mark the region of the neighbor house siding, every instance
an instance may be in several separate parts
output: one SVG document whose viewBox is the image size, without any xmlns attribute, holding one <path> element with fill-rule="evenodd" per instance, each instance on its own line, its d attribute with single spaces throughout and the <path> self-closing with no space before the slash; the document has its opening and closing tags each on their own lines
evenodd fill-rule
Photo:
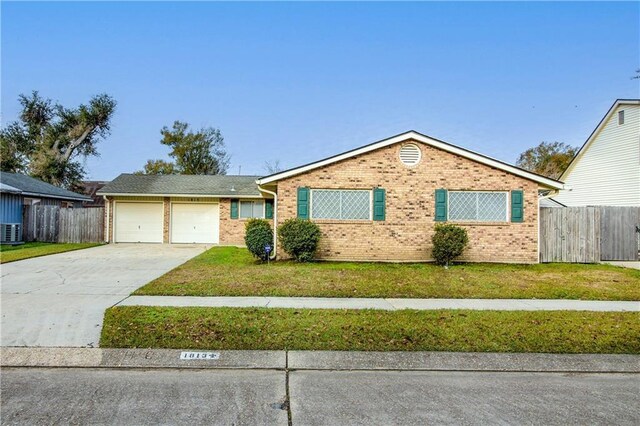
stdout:
<svg viewBox="0 0 640 426">
<path fill-rule="evenodd" d="M 0 196 L 0 223 L 22 223 L 23 205 L 22 200 L 22 196 L 18 194 L 2 193 Z"/>
<path fill-rule="evenodd" d="M 520 223 L 503 222 L 495 223 L 460 223 L 469 233 L 469 246 L 460 260 L 482 262 L 536 263 L 538 259 L 538 184 L 528 180 L 417 142 L 422 152 L 422 160 L 417 166 L 408 167 L 399 162 L 399 149 L 406 141 L 285 179 L 278 181 L 278 223 L 297 216 L 297 187 L 337 189 L 372 189 L 377 186 L 386 190 L 385 221 L 361 221 L 317 220 L 322 233 L 318 254 L 319 259 L 402 261 L 431 261 L 431 240 L 436 223 L 435 218 L 435 189 L 498 191 L 522 190 L 524 194 L 524 220 Z"/>
<path fill-rule="evenodd" d="M 562 190 L 554 199 L 568 206 L 603 205 L 626 206 L 640 206 L 640 105 L 618 105 L 600 131 L 575 161 L 562 179 L 572 190 Z M 618 113 L 624 109 L 624 124 L 618 124 Z"/>
</svg>

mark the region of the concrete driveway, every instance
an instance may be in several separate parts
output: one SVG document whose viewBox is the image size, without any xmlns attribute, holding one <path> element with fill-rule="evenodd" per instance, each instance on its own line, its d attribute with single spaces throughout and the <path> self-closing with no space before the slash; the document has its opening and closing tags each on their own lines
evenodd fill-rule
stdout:
<svg viewBox="0 0 640 426">
<path fill-rule="evenodd" d="M 98 247 L 9 263 L 1 266 L 1 314 L 0 345 L 5 346 L 98 346 L 104 311 L 125 298 L 136 289 L 204 251 L 207 247 L 203 245 L 110 244 Z"/>
</svg>

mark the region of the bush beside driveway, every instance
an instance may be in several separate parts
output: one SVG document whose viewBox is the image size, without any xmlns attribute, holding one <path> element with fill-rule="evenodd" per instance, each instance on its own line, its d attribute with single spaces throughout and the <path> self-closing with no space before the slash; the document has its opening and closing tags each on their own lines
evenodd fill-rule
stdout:
<svg viewBox="0 0 640 426">
<path fill-rule="evenodd" d="M 246 249 L 234 247 L 214 247 L 209 250 L 135 291 L 134 295 L 218 296 L 351 297 L 393 298 L 429 298 L 546 299 L 621 300 L 640 300 L 640 271 L 607 265 L 559 264 L 516 265 L 504 264 L 456 264 L 447 269 L 431 264 L 412 264 L 324 262 L 302 264 L 288 261 L 273 262 L 268 265 L 255 260 Z"/>
</svg>

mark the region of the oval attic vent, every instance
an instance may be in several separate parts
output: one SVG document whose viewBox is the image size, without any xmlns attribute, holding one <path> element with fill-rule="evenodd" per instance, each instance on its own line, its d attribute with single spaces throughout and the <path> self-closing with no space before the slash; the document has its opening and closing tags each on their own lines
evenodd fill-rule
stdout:
<svg viewBox="0 0 640 426">
<path fill-rule="evenodd" d="M 421 152 L 418 146 L 414 144 L 405 144 L 400 150 L 400 159 L 402 163 L 408 166 L 412 166 L 416 165 L 420 162 L 421 156 Z"/>
</svg>

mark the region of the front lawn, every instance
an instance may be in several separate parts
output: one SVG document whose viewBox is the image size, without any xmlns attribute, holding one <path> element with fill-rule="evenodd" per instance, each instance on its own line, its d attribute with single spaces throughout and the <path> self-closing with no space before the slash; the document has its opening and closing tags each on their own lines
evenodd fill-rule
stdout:
<svg viewBox="0 0 640 426">
<path fill-rule="evenodd" d="M 559 311 L 546 312 L 445 310 L 433 311 L 318 310 L 261 308 L 183 308 L 124 306 L 107 309 L 100 343 L 100 347 L 238 350 L 346 350 L 371 351 L 466 351 L 489 352 L 588 353 L 640 353 L 640 313 L 573 312 Z"/>
<path fill-rule="evenodd" d="M 520 265 L 496 264 L 466 264 L 454 265 L 447 270 L 436 265 L 423 263 L 409 264 L 335 262 L 322 262 L 303 264 L 288 261 L 274 262 L 268 265 L 256 262 L 245 248 L 227 247 L 214 247 L 139 289 L 133 294 L 140 295 L 237 296 L 271 296 L 425 298 L 520 298 L 610 300 L 640 300 L 640 271 L 605 265 L 556 264 Z"/>
<path fill-rule="evenodd" d="M 0 245 L 0 263 L 6 263 L 36 257 L 82 249 L 98 246 L 101 243 L 53 243 L 31 242 L 26 244 L 12 246 L 10 245 Z"/>
</svg>

